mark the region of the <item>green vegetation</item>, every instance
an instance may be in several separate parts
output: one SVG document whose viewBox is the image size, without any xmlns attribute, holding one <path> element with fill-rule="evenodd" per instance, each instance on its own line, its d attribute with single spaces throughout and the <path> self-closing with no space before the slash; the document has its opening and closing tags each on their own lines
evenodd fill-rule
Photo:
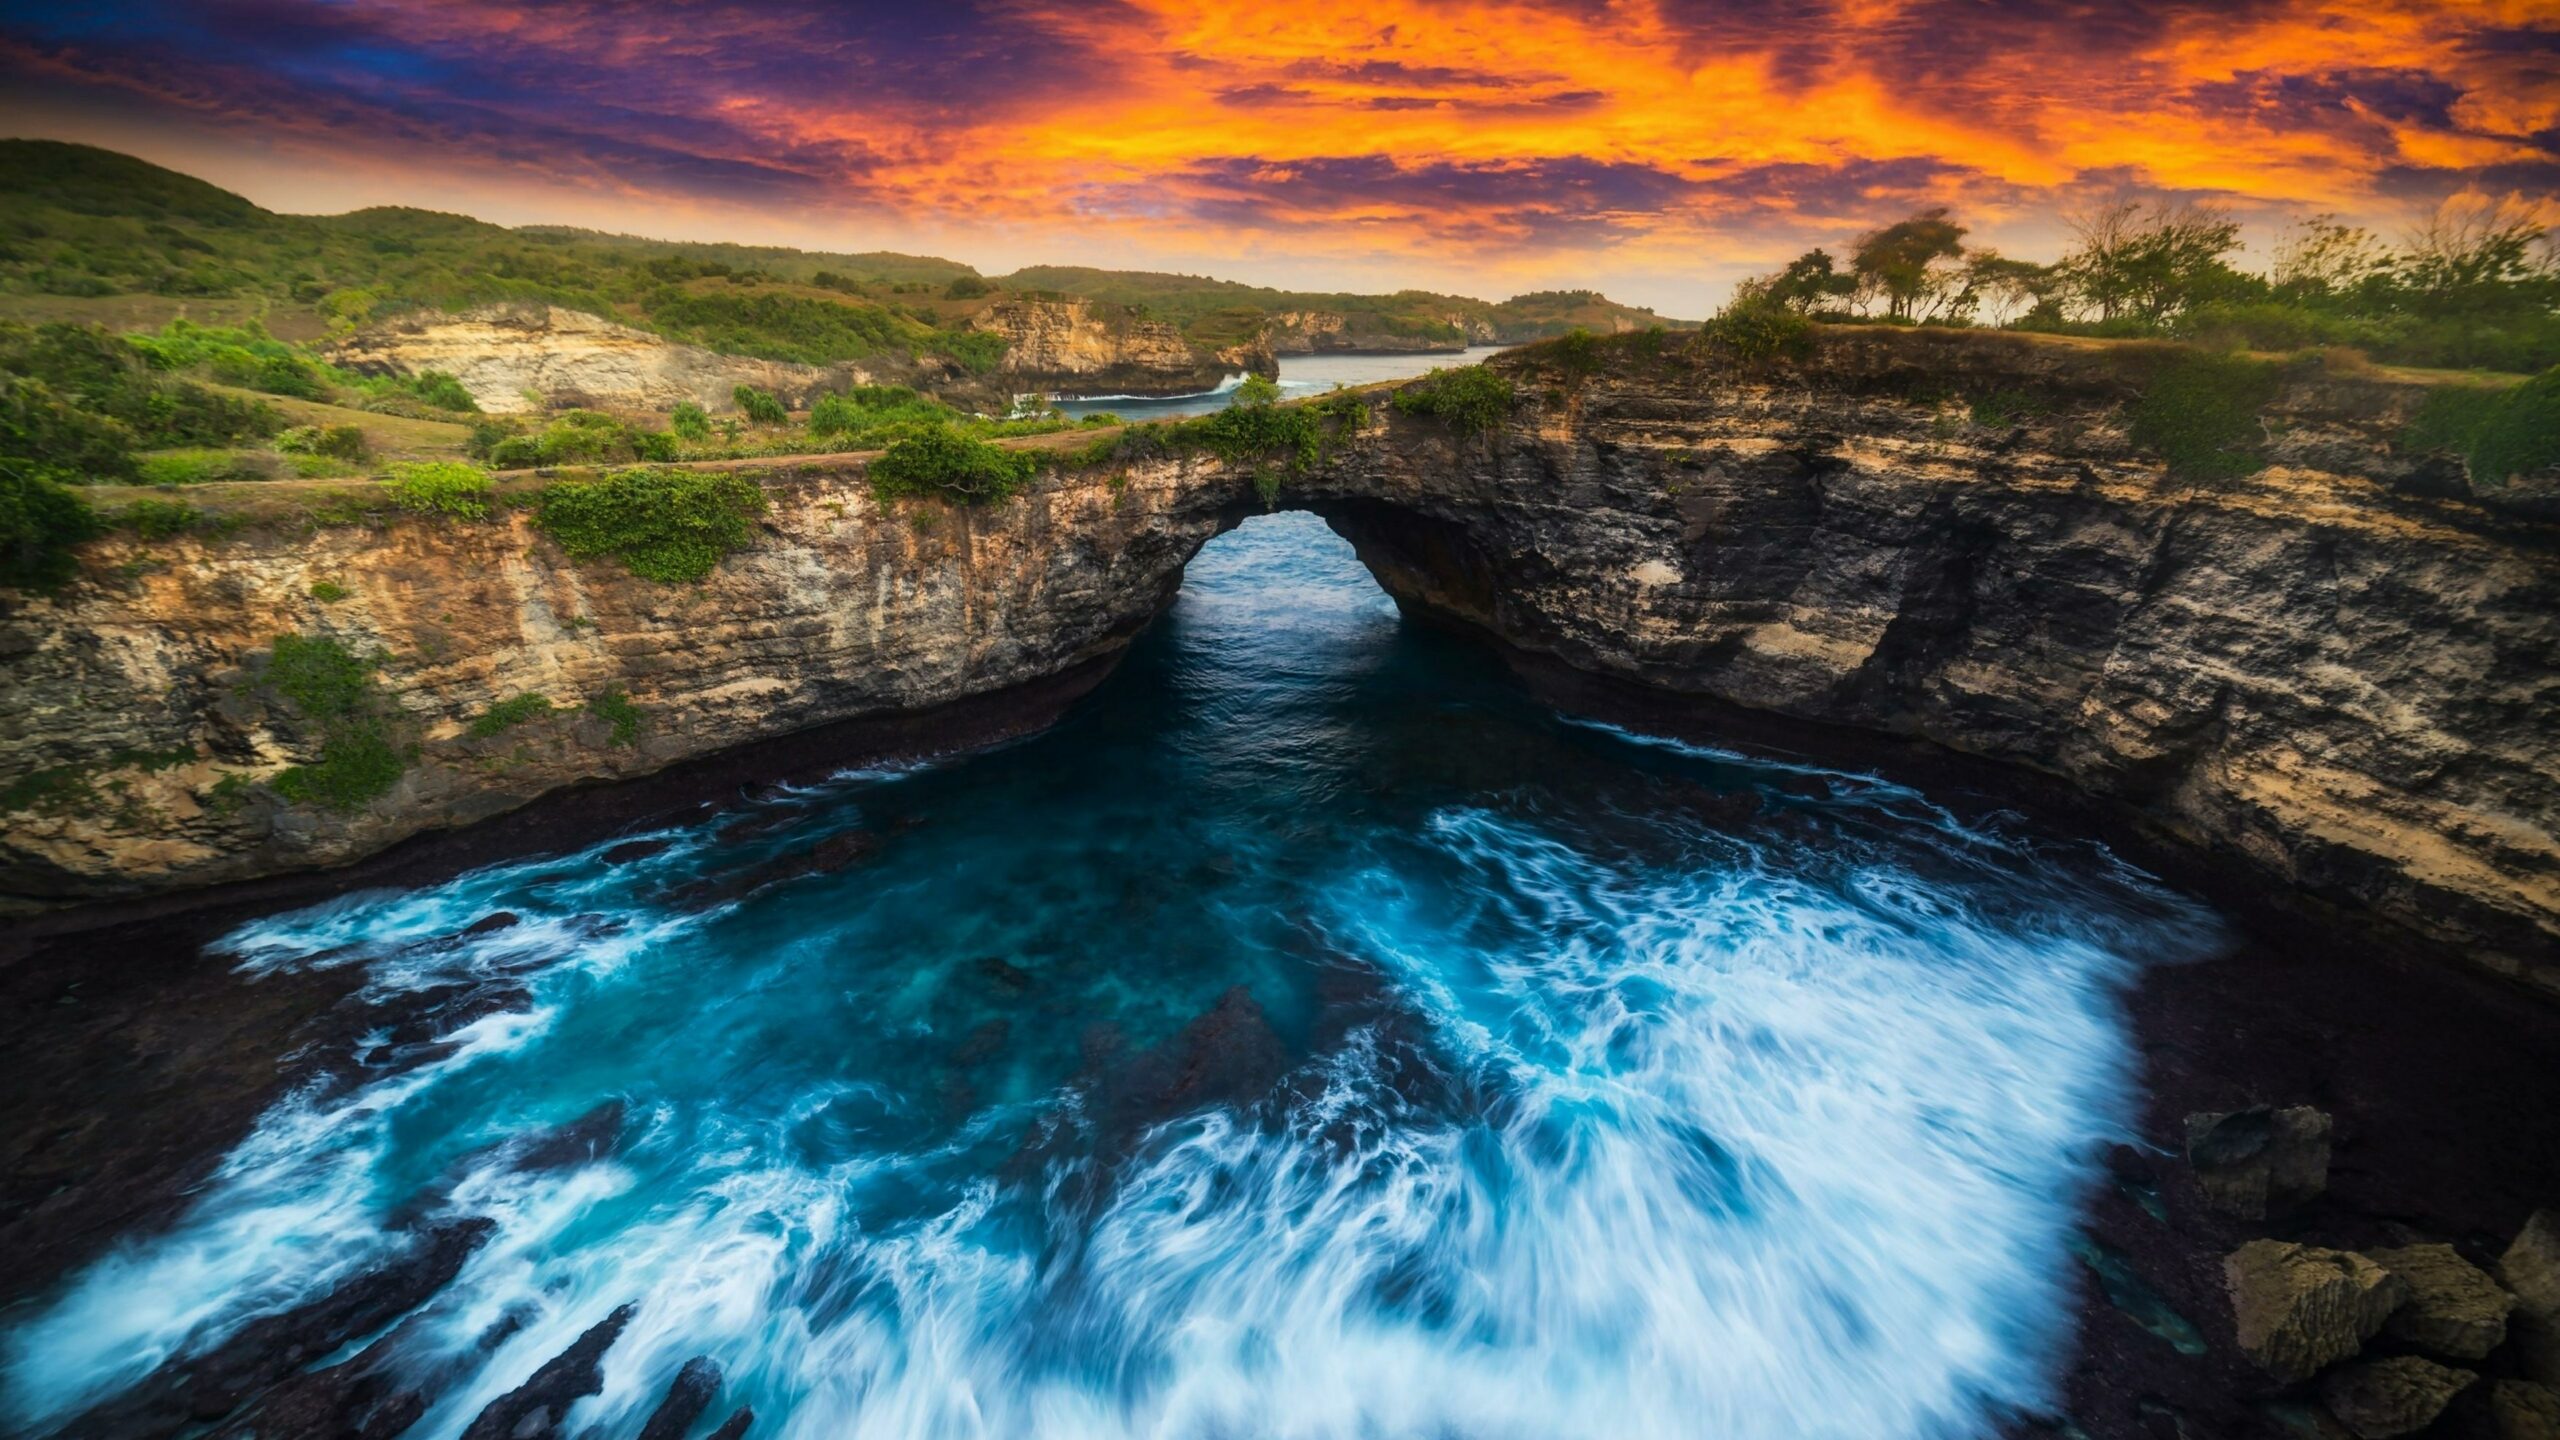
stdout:
<svg viewBox="0 0 2560 1440">
<path fill-rule="evenodd" d="M 2474 481 L 2492 489 L 2505 487 L 2513 478 L 2560 464 L 2560 367 L 2553 367 L 2506 394 L 2505 403 L 2482 424 L 2471 439 L 2466 451 Z"/>
<path fill-rule="evenodd" d="M 282 453 L 316 455 L 357 462 L 370 458 L 369 444 L 362 429 L 354 424 L 337 423 L 294 427 L 281 432 L 275 439 L 276 448 Z"/>
<path fill-rule="evenodd" d="M 34 327 L 0 324 L 0 464 L 67 484 L 125 480 L 137 475 L 134 450 L 178 446 L 224 446 L 245 438 L 264 438 L 281 427 L 281 416 L 267 404 L 222 395 L 193 382 L 172 379 L 155 371 L 137 347 L 96 327 L 57 323 Z"/>
<path fill-rule="evenodd" d="M 608 723 L 611 743 L 617 746 L 629 746 L 635 744 L 644 723 L 644 713 L 631 699 L 623 687 L 614 684 L 588 701 L 585 709 Z"/>
<path fill-rule="evenodd" d="M 927 399 L 905 386 L 864 386 L 839 394 L 821 395 L 812 407 L 808 430 L 817 436 L 869 436 L 895 426 L 923 426 L 952 423 L 962 418 L 949 407 Z"/>
<path fill-rule="evenodd" d="M 1747 290 L 1702 327 L 1702 344 L 1737 367 L 1747 371 L 1758 370 L 1776 361 L 1801 357 L 1810 345 L 1811 322 L 1785 305 Z"/>
<path fill-rule="evenodd" d="M 2065 216 L 2074 244 L 2049 265 L 1966 247 L 1967 229 L 1941 207 L 1871 231 L 1856 242 L 1845 268 L 1821 248 L 1745 285 L 1737 298 L 1828 321 L 1991 326 L 2114 338 L 2175 337 L 2222 349 L 2353 348 L 2390 363 L 2535 372 L 2560 362 L 2560 260 L 2539 217 L 2528 205 L 2456 196 L 2396 245 L 2325 215 L 2294 225 L 2257 271 L 2238 267 L 2242 231 L 2231 215 L 2210 206 L 2122 201 Z"/>
<path fill-rule="evenodd" d="M 1321 464 L 1334 440 L 1364 428 L 1369 420 L 1366 400 L 1356 392 L 1339 391 L 1306 404 L 1279 405 L 1277 385 L 1258 377 L 1241 387 L 1229 409 L 1183 420 L 1130 425 L 1076 447 L 1046 452 L 1037 462 L 1060 468 L 1081 468 L 1203 452 L 1233 464 L 1256 463 L 1255 485 L 1267 504 L 1275 500 L 1285 479 L 1307 474 Z M 1261 464 L 1277 459 L 1277 469 Z"/>
<path fill-rule="evenodd" d="M 391 789 L 406 768 L 406 758 L 389 733 L 386 703 L 376 677 L 382 657 L 357 655 L 333 637 L 287 634 L 276 636 L 260 682 L 316 726 L 322 739 L 322 758 L 316 765 L 291 767 L 275 777 L 270 787 L 289 801 L 349 813 Z"/>
<path fill-rule="evenodd" d="M 1617 304 L 1592 291 L 1547 291 L 1520 295 L 1499 303 L 1411 290 L 1385 295 L 1285 291 L 1189 275 L 1036 265 L 1003 278 L 1002 285 L 1017 292 L 1079 296 L 1127 308 L 1132 314 L 1171 322 L 1194 344 L 1214 349 L 1250 341 L 1275 314 L 1320 310 L 1343 315 L 1348 336 L 1380 347 L 1461 344 L 1480 326 L 1510 344 L 1549 338 L 1579 328 L 1607 332 L 1660 323 L 1651 311 Z"/>
<path fill-rule="evenodd" d="M 539 496 L 536 523 L 575 559 L 617 558 L 640 577 L 666 583 L 694 582 L 708 576 L 724 556 L 747 545 L 766 503 L 753 479 L 739 474 L 633 467 L 591 480 L 566 480 L 553 484 Z"/>
<path fill-rule="evenodd" d="M 185 502 L 146 497 L 128 502 L 114 513 L 113 528 L 129 531 L 144 540 L 161 540 L 187 533 L 197 527 L 206 518 L 198 508 Z"/>
<path fill-rule="evenodd" d="M 549 698 L 539 693 L 525 693 L 498 702 L 472 721 L 467 732 L 476 738 L 490 738 L 524 722 L 549 713 L 555 708 Z"/>
<path fill-rule="evenodd" d="M 1430 375 L 1397 391 L 1391 403 L 1399 413 L 1436 417 L 1464 435 L 1488 435 L 1501 427 L 1516 400 L 1511 379 L 1482 365 L 1456 369 L 1432 371 Z"/>
<path fill-rule="evenodd" d="M 749 421 L 765 424 L 785 424 L 789 418 L 787 410 L 777 398 L 769 392 L 742 384 L 733 388 L 733 401 Z"/>
<path fill-rule="evenodd" d="M 391 466 L 388 485 L 393 502 L 406 511 L 473 520 L 484 518 L 489 512 L 493 482 L 485 469 L 463 462 L 415 462 Z"/>
<path fill-rule="evenodd" d="M 712 433 L 708 413 L 698 404 L 689 400 L 677 403 L 670 415 L 670 431 L 681 440 L 692 442 L 707 441 Z"/>
<path fill-rule="evenodd" d="M 564 412 L 530 435 L 503 424 L 486 423 L 474 429 L 469 449 L 494 469 L 507 469 L 642 462 L 664 462 L 678 459 L 679 449 L 673 432 L 647 430 L 603 412 L 582 409 Z"/>
<path fill-rule="evenodd" d="M 95 814 L 110 803 L 97 784 L 99 775 L 123 769 L 138 769 L 148 772 L 165 771 L 198 758 L 190 747 L 160 751 L 123 749 L 100 761 L 44 768 L 21 776 L 0 791 L 0 813 L 28 813 L 50 816 Z M 140 819 L 129 800 L 121 806 L 128 821 Z M 123 782 L 109 782 L 107 790 L 120 795 L 126 788 Z"/>
<path fill-rule="evenodd" d="M 84 498 L 71 489 L 24 466 L 0 461 L 0 587 L 43 592 L 57 589 L 78 572 L 73 548 L 103 530 L 100 520 Z"/>
<path fill-rule="evenodd" d="M 333 603 L 346 599 L 350 593 L 342 586 L 332 581 L 323 579 L 315 582 L 308 588 L 308 594 L 314 599 L 324 604 Z"/>
<path fill-rule="evenodd" d="M 2505 487 L 2514 477 L 2560 465 L 2560 367 L 2556 367 L 2512 388 L 2449 385 L 2437 388 L 2401 438 L 2404 448 L 2415 451 L 2442 450 L 2462 455 L 2474 486 L 2493 490 Z"/>
<path fill-rule="evenodd" d="M 2165 358 L 2149 376 L 2129 415 L 2129 435 L 2135 444 L 2163 456 L 2172 475 L 2190 479 L 2225 478 L 2251 473 L 2262 466 L 2260 410 L 2272 399 L 2280 380 L 2280 367 L 2272 363 L 2207 352 L 2184 352 Z"/>
<path fill-rule="evenodd" d="M 1972 400 L 1969 407 L 1969 420 L 1975 425 L 1987 428 L 2003 429 L 2050 413 L 2052 406 L 2044 398 L 2029 391 L 2006 388 L 1991 391 Z"/>
<path fill-rule="evenodd" d="M 1035 457 L 1011 451 L 963 433 L 947 424 L 933 423 L 897 441 L 870 465 L 868 474 L 875 493 L 884 500 L 904 496 L 929 496 L 967 505 L 998 503 L 1027 483 L 1038 467 Z"/>
<path fill-rule="evenodd" d="M 276 456 L 256 452 L 227 449 L 190 448 L 142 453 L 134 457 L 137 483 L 165 486 L 178 486 L 237 481 L 257 481 L 275 478 L 281 464 Z"/>
</svg>

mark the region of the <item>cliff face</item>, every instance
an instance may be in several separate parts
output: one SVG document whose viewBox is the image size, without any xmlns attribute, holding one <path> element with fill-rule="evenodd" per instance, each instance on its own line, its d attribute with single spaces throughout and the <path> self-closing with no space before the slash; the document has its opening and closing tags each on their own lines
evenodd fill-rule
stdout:
<svg viewBox="0 0 2560 1440">
<path fill-rule="evenodd" d="M 1496 327 L 1482 318 L 1455 313 L 1434 318 L 1451 333 L 1428 334 L 1354 330 L 1348 316 L 1333 311 L 1288 311 L 1270 315 L 1264 322 L 1264 340 L 1274 354 L 1300 355 L 1334 353 L 1457 353 L 1471 345 L 1496 343 Z"/>
<path fill-rule="evenodd" d="M 1814 358 L 1762 381 L 1671 362 L 1624 365 L 1580 384 L 1522 372 L 1533 404 L 1493 441 L 1464 441 L 1405 422 L 1312 487 L 1386 587 L 1409 605 L 1463 620 L 1570 667 L 1766 712 L 1903 735 L 2054 774 L 2198 847 L 2351 908 L 2367 907 L 2560 989 L 2560 532 L 2447 498 L 2443 462 L 2399 453 L 2391 441 L 2425 397 L 2421 386 L 2357 376 L 2291 379 L 2260 416 L 2273 466 L 2241 480 L 2179 481 L 2127 442 L 2121 358 L 2103 350 L 1961 334 L 1827 331 Z M 2036 418 L 1977 424 L 1961 391 L 2028 396 Z"/>
<path fill-rule="evenodd" d="M 482 524 L 400 523 L 384 529 L 248 530 L 223 539 L 101 543 L 91 558 L 93 581 L 55 600 L 13 605 L 0 620 L 0 778 L 52 770 L 69 788 L 12 815 L 0 847 L 0 893 L 23 901 L 131 894 L 343 862 L 420 831 L 482 819 L 570 782 L 642 775 L 676 761 L 846 717 L 912 712 L 1046 678 L 1115 652 L 1170 599 L 1183 562 L 1220 527 L 1224 490 L 1179 463 L 1167 462 L 1050 487 L 995 510 L 955 510 L 927 502 L 884 513 L 855 464 L 805 468 L 773 482 L 760 541 L 697 586 L 644 582 L 616 565 L 573 565 L 518 516 Z M 355 655 L 379 654 L 393 740 L 417 748 L 394 790 L 352 815 L 282 801 L 262 788 L 224 795 L 223 776 L 266 778 L 323 754 L 323 735 L 258 681 L 257 670 L 280 635 L 329 635 Z M 487 737 L 468 730 L 493 704 L 538 694 L 559 708 Z M 576 709 L 618 686 L 638 709 L 637 731 L 617 739 L 607 719 Z"/>
<path fill-rule="evenodd" d="M 593 315 L 539 304 L 485 306 L 455 315 L 418 314 L 369 329 L 330 348 L 332 362 L 361 373 L 411 376 L 433 370 L 453 375 L 485 412 L 504 414 L 579 405 L 664 411 L 688 400 L 716 413 L 733 412 L 733 387 L 747 384 L 773 393 L 798 408 L 818 393 L 887 378 L 857 366 L 822 367 L 728 355 L 676 342 Z"/>
<path fill-rule="evenodd" d="M 1238 373 L 1276 376 L 1276 362 L 1267 346 L 1253 345 L 1213 351 L 1195 347 L 1170 323 L 1136 318 L 1083 300 L 1008 299 L 992 303 L 970 318 L 970 328 L 1004 336 L 1008 347 L 998 373 L 1014 377 L 1018 388 L 1067 395 L 1168 395 L 1207 392 Z"/>
<path fill-rule="evenodd" d="M 2467 948 L 2486 965 L 2560 985 L 2560 534 L 2444 495 L 2444 465 L 2392 446 L 2422 389 L 2375 376 L 2294 376 L 2259 416 L 2274 465 L 2242 480 L 2178 480 L 2127 440 L 2124 352 L 1999 337 L 1855 330 L 1825 333 L 1805 360 L 1746 375 L 1685 345 L 1610 345 L 1596 375 L 1540 369 L 1539 351 L 1502 359 L 1521 396 L 1504 427 L 1480 437 L 1385 406 L 1278 501 L 1324 512 L 1398 599 L 1579 671 L 1770 714 L 1911 737 L 2046 773 L 2235 865 Z M 417 830 L 469 821 L 575 780 L 617 776 L 847 716 L 918 711 L 1106 660 L 1164 604 L 1196 546 L 1255 506 L 1249 468 L 1173 458 L 1051 475 L 1000 508 L 878 507 L 853 460 L 769 471 L 766 533 L 698 588 L 644 583 L 609 565 L 573 566 L 519 520 L 93 545 L 82 584 L 0 616 L 0 778 L 68 773 L 55 798 L 9 816 L 0 891 L 27 900 L 129 894 L 351 859 Z M 289 632 L 390 652 L 381 680 L 418 754 L 393 792 L 353 817 L 285 803 L 254 783 L 315 754 L 317 739 L 255 682 L 265 651 Z M 644 719 L 625 745 L 594 712 L 557 712 L 478 738 L 468 723 L 514 695 L 577 704 L 624 686 Z"/>
</svg>

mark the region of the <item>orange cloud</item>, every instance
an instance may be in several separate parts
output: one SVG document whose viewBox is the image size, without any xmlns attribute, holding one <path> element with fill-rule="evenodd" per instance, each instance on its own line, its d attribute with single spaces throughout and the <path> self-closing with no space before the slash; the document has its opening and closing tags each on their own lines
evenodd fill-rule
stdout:
<svg viewBox="0 0 2560 1440">
<path fill-rule="evenodd" d="M 0 20 L 0 69 L 42 81 L 55 98 L 114 90 L 194 125 L 250 131 L 317 157 L 399 155 L 570 187 L 618 204 L 781 205 L 846 224 L 1006 236 L 1143 257 L 1252 254 L 1292 264 L 1403 263 L 1428 275 L 1672 265 L 1685 253 L 1754 254 L 1873 222 L 1920 203 L 1954 203 L 1984 227 L 2029 223 L 2080 190 L 2144 188 L 2222 198 L 2258 212 L 2313 207 L 2376 218 L 2466 186 L 2532 193 L 2560 187 L 2560 17 L 2520 0 L 2416 0 L 2352 5 L 2154 0 L 2058 7 L 1999 0 L 1515 0 L 1300 0 L 1285 6 L 1218 7 L 1159 0 L 951 0 L 924 26 L 905 8 L 794 3 L 651 10 L 592 0 L 526 8 L 480 3 L 108 0 L 118 24 Z"/>
</svg>

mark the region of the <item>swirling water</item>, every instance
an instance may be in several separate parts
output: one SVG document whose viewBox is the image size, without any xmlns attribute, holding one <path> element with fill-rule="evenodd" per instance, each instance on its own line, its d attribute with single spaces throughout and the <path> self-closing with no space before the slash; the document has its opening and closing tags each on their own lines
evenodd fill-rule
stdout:
<svg viewBox="0 0 2560 1440">
<path fill-rule="evenodd" d="M 1180 600 L 1100 694 L 1043 737 L 931 768 L 861 773 L 753 800 L 641 857 L 545 856 L 256 921 L 222 942 L 245 969 L 357 964 L 383 996 L 488 976 L 530 992 L 427 1066 L 279 1105 L 168 1233 L 134 1238 L 6 1332 L 6 1407 L 37 1430 L 380 1257 L 416 1208 L 494 1218 L 497 1234 L 422 1313 L 407 1363 L 463 1369 L 413 1434 L 445 1437 L 619 1303 L 640 1307 L 567 1430 L 629 1434 L 688 1356 L 711 1354 L 765 1436 L 1937 1437 L 1972 1434 L 2044 1396 L 2069 1324 L 2074 1211 L 2098 1149 L 2121 1132 L 2134 1082 L 2118 995 L 2139 966 L 2211 945 L 2212 918 L 2083 845 L 1998 817 L 1967 822 L 1889 780 L 1643 739 L 1538 710 L 1478 650 L 1403 625 L 1342 544 L 1310 516 L 1274 516 L 1218 540 L 1193 563 Z M 563 1170 L 511 1167 L 502 1146 L 611 1099 L 627 1106 L 625 1137 L 605 1158 Z M 858 829 L 880 843 L 868 862 L 706 902 L 706 888 Z M 526 1323 L 491 1354 L 477 1343 L 510 1310 Z M 450 939 L 500 908 L 522 924 Z"/>
</svg>

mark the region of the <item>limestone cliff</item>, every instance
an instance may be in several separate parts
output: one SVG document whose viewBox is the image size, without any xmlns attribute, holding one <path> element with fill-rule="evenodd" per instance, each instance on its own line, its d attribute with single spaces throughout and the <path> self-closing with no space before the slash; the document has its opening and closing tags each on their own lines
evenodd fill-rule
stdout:
<svg viewBox="0 0 2560 1440">
<path fill-rule="evenodd" d="M 2380 376 L 2293 372 L 2258 416 L 2271 466 L 2243 479 L 2178 479 L 2127 436 L 2142 351 L 2008 337 L 1860 329 L 1822 333 L 1802 359 L 1739 368 L 1694 343 L 1642 336 L 1604 346 L 1596 373 L 1535 349 L 1500 359 L 1518 397 L 1505 423 L 1480 436 L 1369 398 L 1374 419 L 1281 489 L 1278 504 L 1321 511 L 1406 606 L 1480 627 L 1518 650 L 1667 695 L 1905 737 L 2046 773 L 2166 834 L 2285 885 L 2387 918 L 2560 989 L 2560 530 L 2453 496 L 2443 461 L 2396 448 L 2423 387 Z M 999 508 L 875 503 L 853 458 L 767 468 L 765 532 L 700 586 L 656 586 L 608 564 L 573 565 L 521 521 L 403 521 L 380 531 L 246 526 L 221 537 L 94 544 L 81 582 L 53 599 L 9 598 L 0 628 L 0 781 L 69 776 L 9 816 L 0 888 L 19 902 L 132 894 L 351 859 L 419 830 L 468 822 L 574 781 L 618 776 L 847 716 L 911 712 L 1107 660 L 1165 603 L 1196 546 L 1256 507 L 1254 469 L 1177 456 L 1053 473 Z M 253 682 L 280 634 L 326 634 L 391 655 L 381 678 L 418 748 L 396 789 L 352 817 L 283 802 L 256 782 L 312 755 L 315 739 Z M 560 710 L 491 736 L 469 723 L 516 695 L 587 703 L 623 687 L 642 720 L 619 744 L 601 713 Z"/>
<path fill-rule="evenodd" d="M 2426 387 L 2377 375 L 2292 374 L 2258 418 L 2273 465 L 2241 480 L 2179 480 L 2129 442 L 2124 407 L 2138 391 L 2140 352 L 2011 337 L 1858 328 L 1821 332 L 1808 358 L 1747 379 L 1682 347 L 1648 362 L 1633 345 L 1607 347 L 1605 373 L 1580 381 L 1517 362 L 1527 403 L 1498 437 L 1470 442 L 1405 422 L 1308 488 L 1393 594 L 1574 668 L 1760 711 L 1902 735 L 2045 772 L 2272 880 L 2395 919 L 2560 992 L 2560 549 L 2560 530 L 2449 497 L 2444 458 L 2401 453 L 2395 443 Z M 2025 414 L 1982 424 L 1967 397 L 2005 397 Z"/>
<path fill-rule="evenodd" d="M 1122 308 L 1082 300 L 1010 297 L 991 303 L 970 318 L 969 328 L 1003 336 L 1008 344 L 998 373 L 1012 377 L 1017 388 L 1068 396 L 1193 394 L 1209 391 L 1240 373 L 1276 376 L 1276 363 L 1268 346 L 1254 344 L 1213 351 L 1192 345 L 1173 324 L 1139 317 Z"/>
<path fill-rule="evenodd" d="M 1496 343 L 1498 335 L 1494 326 L 1483 318 L 1455 312 L 1434 317 L 1434 334 L 1354 329 L 1348 316 L 1335 311 L 1301 310 L 1275 313 L 1264 320 L 1263 339 L 1274 354 L 1381 353 L 1456 353 L 1471 345 Z"/>
<path fill-rule="evenodd" d="M 764 389 L 801 408 L 816 393 L 892 377 L 858 366 L 822 367 L 723 354 L 678 342 L 593 315 L 537 303 L 485 305 L 459 314 L 416 313 L 376 326 L 329 347 L 331 362 L 363 374 L 408 376 L 436 370 L 454 376 L 484 411 L 503 415 L 572 405 L 662 411 L 689 400 L 717 413 L 734 412 L 733 389 L 742 384 Z"/>
</svg>

